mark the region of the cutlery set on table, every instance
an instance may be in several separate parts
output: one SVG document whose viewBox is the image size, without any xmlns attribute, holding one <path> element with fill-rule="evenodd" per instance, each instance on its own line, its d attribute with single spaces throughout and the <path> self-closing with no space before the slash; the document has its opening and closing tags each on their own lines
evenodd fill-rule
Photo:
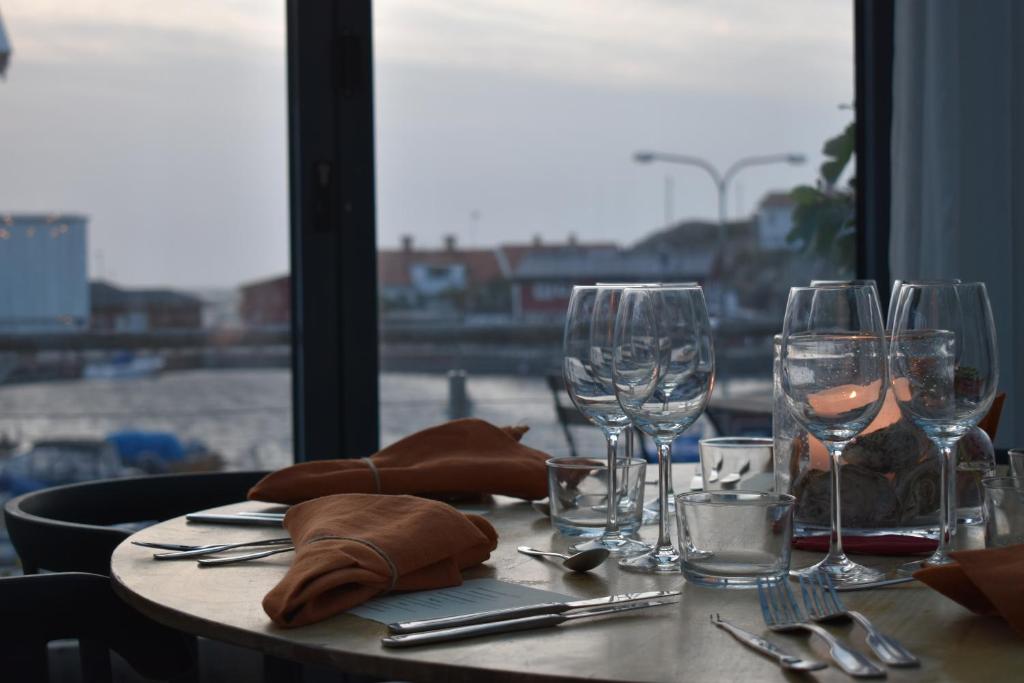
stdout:
<svg viewBox="0 0 1024 683">
<path fill-rule="evenodd" d="M 826 630 L 821 623 L 853 621 L 866 632 L 866 643 L 881 663 L 896 667 L 919 665 L 919 660 L 894 639 L 882 633 L 861 613 L 846 609 L 829 577 L 824 574 L 798 577 L 802 606 L 786 581 L 757 581 L 757 593 L 765 626 L 772 632 L 785 633 L 807 632 L 825 641 L 832 659 L 838 668 L 853 677 L 885 677 L 885 670 Z M 381 644 L 389 648 L 402 648 L 467 639 L 482 636 L 554 627 L 572 620 L 626 613 L 649 608 L 679 604 L 680 590 L 641 592 L 562 602 L 550 602 L 429 619 L 390 623 Z M 227 565 L 295 550 L 291 536 L 238 542 L 191 545 L 132 540 L 133 544 L 162 551 L 153 554 L 155 560 L 165 561 L 196 558 L 201 566 Z M 745 645 L 775 660 L 781 668 L 793 671 L 813 671 L 827 668 L 826 662 L 796 656 L 763 636 L 748 631 L 714 613 L 709 623 L 728 632 Z M 270 512 L 241 512 L 229 514 L 199 513 L 188 517 L 192 523 L 268 526 L 281 526 L 284 513 Z M 602 564 L 610 556 L 606 550 L 598 549 L 567 555 L 520 546 L 518 552 L 540 558 L 551 556 L 561 559 L 563 567 L 574 572 L 586 572 Z M 241 554 L 222 554 L 244 549 Z"/>
</svg>

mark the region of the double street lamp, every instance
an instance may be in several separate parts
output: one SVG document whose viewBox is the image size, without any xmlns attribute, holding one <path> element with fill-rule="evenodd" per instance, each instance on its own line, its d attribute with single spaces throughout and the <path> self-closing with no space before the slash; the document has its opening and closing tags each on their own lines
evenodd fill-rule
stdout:
<svg viewBox="0 0 1024 683">
<path fill-rule="evenodd" d="M 716 187 L 718 198 L 719 225 L 718 234 L 718 255 L 720 264 L 724 262 L 726 238 L 725 233 L 727 217 L 726 213 L 728 185 L 738 172 L 751 166 L 784 163 L 795 165 L 803 164 L 807 160 L 804 155 L 796 153 L 749 156 L 739 159 L 726 169 L 724 173 L 707 160 L 696 156 L 652 151 L 641 151 L 634 154 L 634 160 L 639 163 L 651 163 L 656 161 L 688 165 L 698 167 L 710 175 Z M 723 315 L 724 289 L 720 284 L 719 305 L 719 315 Z"/>
</svg>

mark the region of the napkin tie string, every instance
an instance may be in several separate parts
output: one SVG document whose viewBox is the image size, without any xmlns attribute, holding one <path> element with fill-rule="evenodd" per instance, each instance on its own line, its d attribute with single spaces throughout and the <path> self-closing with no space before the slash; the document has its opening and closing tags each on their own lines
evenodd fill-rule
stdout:
<svg viewBox="0 0 1024 683">
<path fill-rule="evenodd" d="M 381 483 L 379 470 L 370 457 L 359 458 L 366 463 L 369 468 L 373 478 L 376 490 L 375 493 L 382 493 Z"/>
<path fill-rule="evenodd" d="M 377 553 L 387 564 L 391 577 L 389 585 L 385 592 L 389 592 L 394 589 L 399 577 L 397 566 L 387 553 L 376 544 L 368 540 L 356 537 L 328 535 L 318 536 L 307 541 L 306 544 L 313 543 L 325 540 L 331 540 L 352 541 L 364 545 Z"/>
</svg>

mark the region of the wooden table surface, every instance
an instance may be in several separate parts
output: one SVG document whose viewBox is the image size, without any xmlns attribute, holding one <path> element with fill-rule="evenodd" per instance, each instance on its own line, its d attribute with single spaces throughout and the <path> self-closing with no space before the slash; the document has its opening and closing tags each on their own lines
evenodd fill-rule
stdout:
<svg viewBox="0 0 1024 683">
<path fill-rule="evenodd" d="M 261 598 L 284 574 L 292 558 L 289 553 L 246 564 L 201 569 L 192 561 L 160 562 L 151 560 L 151 551 L 124 542 L 111 557 L 114 586 L 122 598 L 157 621 L 194 634 L 246 646 L 288 659 L 334 666 L 347 672 L 412 681 L 605 681 L 772 681 L 789 679 L 770 660 L 744 647 L 708 621 L 713 612 L 753 632 L 764 634 L 793 652 L 829 660 L 820 642 L 801 635 L 773 634 L 764 629 L 755 591 L 708 589 L 685 583 L 679 575 L 654 577 L 620 572 L 611 561 L 586 576 L 566 573 L 558 563 L 532 559 L 514 551 L 521 544 L 562 549 L 568 544 L 553 531 L 548 520 L 521 501 L 498 498 L 488 516 L 500 534 L 499 547 L 486 564 L 465 573 L 467 578 L 489 577 L 576 596 L 592 597 L 636 591 L 682 588 L 680 604 L 593 619 L 582 619 L 554 628 L 406 649 L 383 649 L 378 640 L 387 632 L 383 624 L 344 614 L 310 626 L 290 630 L 274 627 L 261 608 Z M 866 613 L 881 630 L 896 637 L 922 660 L 921 668 L 887 670 L 891 681 L 1024 681 L 1024 643 L 1000 619 L 977 616 L 917 582 L 896 587 L 842 594 L 849 607 Z M 139 531 L 133 539 L 183 543 L 238 541 L 281 536 L 280 529 L 189 524 L 179 517 Z M 827 627 L 860 651 L 870 654 L 857 627 L 839 625 Z M 841 671 L 833 666 L 811 675 L 822 681 L 849 681 Z M 226 506 L 217 510 L 268 509 L 268 505 L 249 502 Z M 809 565 L 820 556 L 795 552 L 793 567 Z M 892 558 L 864 558 L 871 564 L 893 566 L 900 560 Z M 977 543 L 977 527 L 960 536 Z M 649 541 L 655 527 L 644 527 L 643 536 Z M 682 471 L 676 481 L 690 481 Z"/>
</svg>

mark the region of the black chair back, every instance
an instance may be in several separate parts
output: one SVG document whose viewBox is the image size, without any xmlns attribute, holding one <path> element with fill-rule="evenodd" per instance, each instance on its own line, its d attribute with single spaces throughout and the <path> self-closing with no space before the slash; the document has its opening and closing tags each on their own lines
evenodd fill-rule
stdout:
<svg viewBox="0 0 1024 683">
<path fill-rule="evenodd" d="M 0 660 L 5 681 L 48 681 L 47 643 L 59 639 L 79 639 L 82 665 L 82 679 L 88 681 L 108 681 L 112 679 L 109 650 L 117 651 L 139 674 L 151 679 L 166 680 L 191 674 L 194 668 L 193 643 L 173 630 L 150 621 L 121 601 L 114 593 L 109 579 L 104 576 L 82 573 L 60 573 L 0 578 L 0 603 L 4 617 L 0 622 Z"/>
<path fill-rule="evenodd" d="M 115 547 L 131 534 L 131 530 L 111 525 L 161 521 L 195 511 L 244 500 L 248 489 L 267 473 L 258 471 L 191 473 L 149 476 L 87 482 L 38 490 L 9 500 L 4 507 L 5 520 L 12 543 L 22 562 L 24 572 L 31 575 L 41 570 L 63 572 L 79 571 L 105 575 L 110 573 L 110 557 Z"/>
</svg>

